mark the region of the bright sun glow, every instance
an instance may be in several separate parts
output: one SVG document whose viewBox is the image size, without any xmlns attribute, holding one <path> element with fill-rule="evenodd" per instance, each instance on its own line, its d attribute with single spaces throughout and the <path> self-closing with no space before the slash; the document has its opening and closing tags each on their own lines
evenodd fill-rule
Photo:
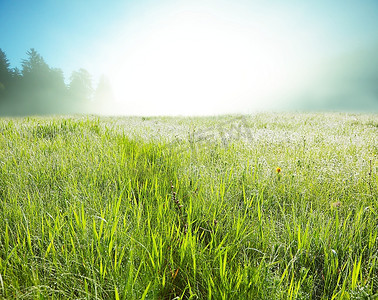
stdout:
<svg viewBox="0 0 378 300">
<path fill-rule="evenodd" d="M 112 84 L 116 98 L 125 105 L 124 109 L 132 114 L 181 114 L 185 115 L 226 113 L 239 112 L 244 107 L 257 110 L 273 97 L 276 91 L 281 90 L 290 79 L 289 64 L 293 64 L 286 46 L 284 38 L 271 33 L 263 28 L 246 28 L 230 21 L 226 21 L 215 16 L 190 12 L 185 12 L 168 17 L 163 21 L 157 22 L 153 28 L 144 28 L 143 32 L 138 32 L 138 37 L 128 41 L 118 49 L 112 69 L 107 72 Z"/>
</svg>

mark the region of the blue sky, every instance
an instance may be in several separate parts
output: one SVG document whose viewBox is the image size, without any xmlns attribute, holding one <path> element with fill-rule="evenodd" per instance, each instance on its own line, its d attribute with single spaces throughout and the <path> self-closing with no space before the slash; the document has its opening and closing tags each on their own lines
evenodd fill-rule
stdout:
<svg viewBox="0 0 378 300">
<path fill-rule="evenodd" d="M 358 57 L 378 49 L 378 1 L 222 1 L 200 0 L 184 1 L 129 1 L 111 0 L 105 1 L 61 0 L 0 0 L 0 47 L 7 55 L 13 67 L 19 66 L 28 49 L 35 48 L 51 67 L 62 68 L 67 81 L 73 69 L 86 68 L 96 79 L 101 74 L 106 74 L 111 80 L 117 99 L 124 102 L 129 111 L 136 114 L 203 114 L 237 112 L 247 112 L 262 108 L 268 103 L 273 105 L 278 98 L 283 99 L 301 95 L 305 87 L 311 92 L 311 84 L 329 72 L 330 62 L 349 61 L 348 57 Z"/>
<path fill-rule="evenodd" d="M 0 27 L 4 29 L 2 33 L 0 43 L 2 48 L 6 53 L 12 65 L 19 66 L 28 49 L 33 48 L 40 52 L 47 62 L 52 66 L 61 68 L 69 72 L 82 66 L 81 60 L 88 56 L 101 38 L 110 34 L 115 30 L 111 28 L 128 15 L 128 7 L 133 6 L 124 1 L 113 1 L 109 6 L 108 1 L 70 1 L 48 0 L 35 1 L 23 0 L 0 0 Z"/>
</svg>

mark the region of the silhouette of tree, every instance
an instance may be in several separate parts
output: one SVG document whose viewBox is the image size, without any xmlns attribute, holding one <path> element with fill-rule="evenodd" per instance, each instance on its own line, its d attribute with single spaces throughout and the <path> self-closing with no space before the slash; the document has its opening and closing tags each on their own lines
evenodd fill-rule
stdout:
<svg viewBox="0 0 378 300">
<path fill-rule="evenodd" d="M 70 97 L 73 97 L 73 99 L 81 101 L 88 101 L 92 99 L 93 91 L 92 82 L 92 78 L 90 74 L 87 70 L 81 68 L 77 71 L 72 72 L 70 79 L 69 89 L 69 93 Z"/>
<path fill-rule="evenodd" d="M 114 108 L 115 104 L 114 99 L 114 95 L 112 89 L 112 88 L 108 79 L 105 75 L 101 75 L 96 89 L 94 93 L 94 99 L 92 109 L 91 111 L 95 113 L 101 113 L 110 114 L 115 111 Z"/>
<path fill-rule="evenodd" d="M 73 72 L 70 78 L 70 83 L 67 87 L 64 80 L 64 75 L 61 69 L 55 68 L 50 68 L 43 58 L 35 49 L 31 48 L 27 53 L 27 58 L 23 60 L 21 70 L 15 68 L 11 69 L 10 64 L 4 52 L 0 48 L 0 114 L 11 115 L 17 115 L 61 113 L 75 113 L 98 112 L 93 105 L 92 97 L 94 93 L 92 85 L 92 78 L 89 72 L 85 69 L 81 69 Z M 102 77 L 96 91 L 95 96 L 98 102 L 105 103 L 103 99 L 112 99 L 112 95 L 110 85 L 106 78 Z"/>
<path fill-rule="evenodd" d="M 20 70 L 16 67 L 17 68 L 13 68 L 11 71 L 12 73 L 12 80 L 15 81 L 20 80 L 22 78 L 22 74 Z"/>
<path fill-rule="evenodd" d="M 5 52 L 3 52 L 1 48 L 0 51 L 0 99 L 4 98 L 9 88 L 11 80 L 12 80 L 12 72 L 10 69 L 10 65 L 9 61 L 6 56 Z"/>
<path fill-rule="evenodd" d="M 23 60 L 22 63 L 22 73 L 23 77 L 34 76 L 38 77 L 42 77 L 42 75 L 46 76 L 48 74 L 49 68 L 49 67 L 40 54 L 33 48 L 32 48 L 28 51 L 27 52 L 28 58 Z"/>
<path fill-rule="evenodd" d="M 32 48 L 27 52 L 28 58 L 23 60 L 22 61 L 22 75 L 23 87 L 27 93 L 34 92 L 38 93 L 43 86 L 47 86 L 47 82 L 46 82 L 49 77 L 49 68 L 48 66 L 40 54 Z"/>
<path fill-rule="evenodd" d="M 54 90 L 59 91 L 66 91 L 66 86 L 64 80 L 64 75 L 62 70 L 58 68 L 53 68 L 51 69 L 50 70 L 50 81 L 52 85 L 51 86 Z"/>
<path fill-rule="evenodd" d="M 27 52 L 28 57 L 22 61 L 22 75 L 19 86 L 18 99 L 21 113 L 23 111 L 40 114 L 51 113 L 58 113 L 67 112 L 69 105 L 65 100 L 67 97 L 67 88 L 64 81 L 64 77 L 62 69 L 50 68 L 41 55 L 33 48 Z"/>
<path fill-rule="evenodd" d="M 52 93 L 50 89 L 51 79 L 50 69 L 49 67 L 43 58 L 35 49 L 31 48 L 27 53 L 27 59 L 22 60 L 22 70 L 21 72 L 22 76 L 18 88 L 16 98 L 17 103 L 15 103 L 17 113 L 24 114 L 24 112 L 35 114 L 39 114 L 50 113 L 52 105 L 49 103 Z"/>
<path fill-rule="evenodd" d="M 45 106 L 49 113 L 65 113 L 70 111 L 70 107 L 69 102 L 66 101 L 67 97 L 67 89 L 66 85 L 64 81 L 64 75 L 62 70 L 57 68 L 49 68 L 49 77 L 47 81 L 47 87 L 45 87 L 45 101 L 46 105 Z"/>
</svg>

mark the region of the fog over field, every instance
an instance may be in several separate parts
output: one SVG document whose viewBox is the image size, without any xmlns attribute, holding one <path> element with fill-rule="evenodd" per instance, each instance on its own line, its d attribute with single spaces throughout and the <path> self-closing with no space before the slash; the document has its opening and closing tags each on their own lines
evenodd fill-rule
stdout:
<svg viewBox="0 0 378 300">
<path fill-rule="evenodd" d="M 81 0 L 0 0 L 0 299 L 220 299 L 305 300 L 378 299 L 378 1 L 312 0 L 158 0 Z"/>
<path fill-rule="evenodd" d="M 127 1 L 113 0 L 106 3 L 97 0 L 90 3 L 79 1 L 58 2 L 45 0 L 36 2 L 3 0 L 0 4 L 0 27 L 5 29 L 0 38 L 0 47 L 4 54 L 0 59 L 0 114 L 86 113 L 128 115 L 208 115 L 238 113 L 248 114 L 263 110 L 317 110 L 378 112 L 378 64 L 376 56 L 378 49 L 378 5 L 376 1 L 283 1 L 265 2 L 240 0 L 234 1 Z M 30 57 L 30 48 L 35 48 L 37 56 Z M 9 76 L 19 83 L 12 87 Z M 36 80 L 42 69 L 47 73 Z M 55 78 L 54 82 L 46 82 L 47 78 Z M 31 83 L 30 77 L 39 84 Z"/>
</svg>

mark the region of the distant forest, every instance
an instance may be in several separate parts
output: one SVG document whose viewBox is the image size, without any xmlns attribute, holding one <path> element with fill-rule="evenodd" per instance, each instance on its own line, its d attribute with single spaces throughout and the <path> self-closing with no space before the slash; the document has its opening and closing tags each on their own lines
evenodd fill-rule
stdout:
<svg viewBox="0 0 378 300">
<path fill-rule="evenodd" d="M 61 114 L 86 113 L 102 113 L 111 112 L 114 105 L 114 100 L 110 84 L 105 76 L 101 76 L 97 85 L 94 89 L 91 75 L 87 70 L 82 69 L 72 72 L 69 83 L 65 83 L 64 76 L 62 70 L 57 68 L 51 68 L 37 51 L 32 48 L 27 53 L 27 58 L 22 61 L 22 69 L 15 68 L 11 68 L 9 61 L 4 51 L 0 50 L 0 115 L 7 115 L 11 116 L 26 115 Z"/>
</svg>

